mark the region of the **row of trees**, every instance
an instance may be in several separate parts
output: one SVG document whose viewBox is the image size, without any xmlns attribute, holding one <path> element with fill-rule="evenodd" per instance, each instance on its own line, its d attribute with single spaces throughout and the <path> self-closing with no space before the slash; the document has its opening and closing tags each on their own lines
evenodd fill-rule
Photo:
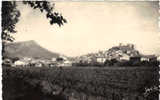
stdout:
<svg viewBox="0 0 160 100">
<path fill-rule="evenodd" d="M 103 63 L 99 63 L 95 61 L 96 62 L 92 61 L 91 63 L 83 62 L 80 61 L 79 63 L 74 63 L 73 66 L 88 66 L 103 67 L 108 66 L 113 67 L 111 66 L 115 66 L 119 67 L 117 66 L 124 67 L 122 66 L 126 67 L 129 66 L 127 67 L 132 66 L 158 66 L 160 63 L 160 62 L 156 61 L 119 61 L 115 59 L 110 59 L 112 60 L 107 60 Z"/>
</svg>

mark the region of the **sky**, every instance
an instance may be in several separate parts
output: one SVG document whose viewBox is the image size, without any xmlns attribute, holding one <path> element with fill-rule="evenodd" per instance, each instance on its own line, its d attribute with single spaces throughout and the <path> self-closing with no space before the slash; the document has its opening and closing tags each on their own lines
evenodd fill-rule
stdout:
<svg viewBox="0 0 160 100">
<path fill-rule="evenodd" d="M 112 46 L 119 45 L 119 43 L 131 43 L 135 44 L 137 51 L 138 49 L 141 53 L 148 54 L 160 54 L 160 36 L 158 26 L 158 2 L 150 2 L 152 1 L 144 2 L 126 2 L 119 2 L 55 2 L 55 10 L 61 13 L 67 19 L 68 23 L 64 24 L 64 26 L 60 27 L 57 25 L 50 25 L 48 20 L 46 19 L 45 14 L 40 12 L 39 10 L 33 10 L 29 7 L 18 2 L 18 8 L 21 12 L 21 16 L 19 21 L 16 26 L 17 33 L 15 35 L 16 41 L 22 41 L 35 40 L 38 44 L 47 49 L 51 51 L 60 53 L 69 56 L 78 56 L 89 53 L 93 53 L 102 50 L 106 50 L 112 47 Z"/>
</svg>

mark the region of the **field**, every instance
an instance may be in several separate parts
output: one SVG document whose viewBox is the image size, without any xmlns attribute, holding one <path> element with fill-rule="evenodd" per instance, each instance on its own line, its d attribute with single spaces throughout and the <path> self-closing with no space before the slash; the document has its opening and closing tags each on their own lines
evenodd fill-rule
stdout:
<svg viewBox="0 0 160 100">
<path fill-rule="evenodd" d="M 150 88 L 157 85 L 158 83 L 158 68 L 148 67 L 107 67 L 103 68 L 91 67 L 71 67 L 63 68 L 65 67 L 59 68 L 20 68 L 22 67 L 17 68 L 5 67 L 3 65 L 3 99 L 6 100 L 42 100 L 153 100 L 153 97 L 149 97 L 145 98 L 144 96 L 145 88 Z"/>
</svg>

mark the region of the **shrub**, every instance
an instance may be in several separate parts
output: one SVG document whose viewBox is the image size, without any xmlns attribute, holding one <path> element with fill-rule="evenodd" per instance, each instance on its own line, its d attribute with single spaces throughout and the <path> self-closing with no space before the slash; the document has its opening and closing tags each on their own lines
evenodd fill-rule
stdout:
<svg viewBox="0 0 160 100">
<path fill-rule="evenodd" d="M 140 67 L 142 68 L 137 67 L 131 68 L 133 67 L 127 68 L 122 67 L 112 68 L 105 68 L 87 67 L 85 68 L 81 67 L 55 68 L 21 68 L 4 67 L 3 70 L 3 93 L 4 100 L 16 100 L 17 96 L 20 99 L 24 100 L 23 97 L 29 97 L 26 99 L 31 100 L 31 96 L 35 97 L 37 97 L 29 93 L 32 93 L 36 95 L 40 95 L 42 98 L 56 96 L 52 94 L 54 93 L 57 96 L 71 97 L 72 94 L 75 94 L 78 99 L 78 100 L 85 95 L 85 96 L 89 97 L 93 97 L 93 98 L 89 100 L 97 100 L 96 97 L 104 98 L 102 100 L 110 99 L 108 98 L 113 98 L 112 94 L 120 95 L 124 98 L 132 98 L 129 96 L 137 96 L 140 94 L 142 95 L 143 91 L 139 92 L 140 90 L 144 90 L 146 86 L 147 87 L 152 86 L 156 84 L 158 80 L 158 70 L 155 68 Z M 84 94 L 82 95 L 79 94 Z M 128 96 L 126 95 L 129 94 Z M 50 95 L 48 96 L 45 95 Z"/>
</svg>

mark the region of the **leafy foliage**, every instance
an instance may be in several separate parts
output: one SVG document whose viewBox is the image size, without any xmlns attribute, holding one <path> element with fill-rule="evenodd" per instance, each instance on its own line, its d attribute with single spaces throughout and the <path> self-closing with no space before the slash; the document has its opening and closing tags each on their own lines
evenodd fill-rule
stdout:
<svg viewBox="0 0 160 100">
<path fill-rule="evenodd" d="M 1 35 L 3 40 L 12 41 L 15 39 L 9 34 L 12 33 L 16 33 L 15 29 L 15 25 L 18 21 L 20 16 L 20 13 L 18 9 L 17 11 L 16 5 L 17 7 L 16 2 L 7 1 L 3 1 L 2 4 L 2 35 Z"/>
<path fill-rule="evenodd" d="M 1 35 L 2 39 L 3 40 L 12 41 L 10 42 L 14 41 L 14 37 L 10 34 L 12 33 L 16 33 L 15 26 L 16 24 L 19 20 L 20 15 L 20 11 L 17 8 L 17 6 L 16 1 L 3 1 L 2 4 L 2 37 Z M 52 25 L 55 24 L 59 24 L 57 25 L 61 26 L 65 23 L 68 21 L 62 16 L 62 15 L 57 12 L 55 12 L 53 11 L 54 7 L 55 6 L 50 3 L 51 2 L 45 1 L 23 1 L 23 4 L 29 5 L 31 8 L 35 9 L 39 9 L 42 13 L 45 12 L 46 12 L 46 18 L 50 20 L 50 24 Z"/>
<path fill-rule="evenodd" d="M 46 16 L 49 20 L 50 18 L 50 22 L 51 26 L 53 24 L 59 24 L 57 25 L 62 26 L 64 22 L 65 23 L 68 21 L 64 18 L 63 17 L 63 16 L 57 12 L 53 12 L 54 7 L 54 3 L 53 6 L 50 2 L 46 1 L 23 1 L 24 4 L 27 4 L 34 9 L 38 9 L 42 12 L 46 11 L 45 12 L 47 13 Z"/>
</svg>

